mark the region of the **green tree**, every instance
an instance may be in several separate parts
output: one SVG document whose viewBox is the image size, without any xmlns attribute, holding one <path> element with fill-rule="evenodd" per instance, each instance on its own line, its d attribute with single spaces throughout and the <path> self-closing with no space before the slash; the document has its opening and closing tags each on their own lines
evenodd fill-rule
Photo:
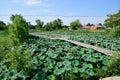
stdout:
<svg viewBox="0 0 120 80">
<path fill-rule="evenodd" d="M 117 26 L 120 25 L 120 10 L 115 14 L 108 14 L 107 17 L 109 17 L 105 20 L 105 24 L 107 27 L 111 27 L 112 28 Z"/>
<path fill-rule="evenodd" d="M 75 30 L 81 27 L 82 27 L 82 25 L 78 19 L 76 19 L 76 20 L 71 22 L 70 24 L 70 28 L 73 30 Z"/>
<path fill-rule="evenodd" d="M 62 20 L 58 18 L 59 19 L 55 19 L 55 20 L 50 22 L 45 25 L 43 26 L 45 27 L 43 27 L 45 31 L 51 31 L 61 29 L 63 29 L 63 24 Z"/>
<path fill-rule="evenodd" d="M 100 23 L 97 25 L 101 26 L 104 24 Z"/>
<path fill-rule="evenodd" d="M 31 29 L 35 29 L 35 25 L 32 25 L 31 22 L 28 22 L 28 28 Z"/>
<path fill-rule="evenodd" d="M 93 24 L 89 23 L 87 23 L 86 26 L 93 26 Z"/>
<path fill-rule="evenodd" d="M 34 22 L 36 22 L 36 29 L 42 29 L 42 28 L 44 24 L 44 22 L 39 19 L 38 19 Z"/>
<path fill-rule="evenodd" d="M 44 26 L 43 30 L 46 31 L 50 31 L 54 30 L 53 23 L 54 22 L 50 22 L 45 25 Z"/>
<path fill-rule="evenodd" d="M 54 20 L 53 23 L 53 27 L 55 30 L 62 29 L 63 28 L 63 24 L 62 20 L 58 18 L 59 19 Z"/>
<path fill-rule="evenodd" d="M 0 21 L 0 30 L 2 30 L 6 29 L 6 24 L 2 21 Z"/>
<path fill-rule="evenodd" d="M 9 29 L 10 39 L 11 39 L 13 44 L 16 45 L 19 43 L 22 43 L 26 41 L 28 37 L 29 33 L 28 24 L 24 18 L 20 15 L 16 14 L 17 15 L 12 15 L 10 18 L 10 20 L 13 22 L 9 25 Z"/>
</svg>

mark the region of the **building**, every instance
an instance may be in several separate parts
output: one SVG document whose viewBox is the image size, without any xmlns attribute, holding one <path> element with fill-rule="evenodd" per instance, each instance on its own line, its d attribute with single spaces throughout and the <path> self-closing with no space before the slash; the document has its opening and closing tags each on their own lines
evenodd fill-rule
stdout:
<svg viewBox="0 0 120 80">
<path fill-rule="evenodd" d="M 91 29 L 91 26 L 83 26 L 82 29 Z"/>
</svg>

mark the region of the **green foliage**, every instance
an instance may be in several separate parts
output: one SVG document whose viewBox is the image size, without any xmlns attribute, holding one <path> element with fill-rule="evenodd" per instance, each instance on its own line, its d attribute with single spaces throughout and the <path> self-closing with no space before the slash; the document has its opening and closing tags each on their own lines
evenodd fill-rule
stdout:
<svg viewBox="0 0 120 80">
<path fill-rule="evenodd" d="M 24 44 L 20 46 L 17 47 L 19 48 L 12 49 L 7 55 L 6 60 L 8 60 L 9 61 L 5 61 L 2 65 L 7 67 L 8 68 L 7 71 L 9 72 L 5 72 L 2 70 L 1 74 L 5 74 L 6 79 L 11 79 L 12 77 L 7 78 L 8 73 L 14 70 L 17 71 L 15 72 L 17 73 L 12 75 L 17 77 L 14 79 L 16 79 L 19 77 L 15 75 L 17 74 L 21 75 L 21 78 L 27 80 L 45 80 L 43 79 L 52 80 L 79 80 L 77 79 L 86 80 L 92 80 L 97 79 L 101 76 L 98 76 L 97 70 L 99 67 L 99 69 L 104 71 L 107 70 L 107 64 L 107 60 L 109 60 L 109 57 L 104 55 L 100 53 L 95 53 L 95 51 L 91 49 L 84 48 L 76 46 L 73 45 L 67 42 L 62 41 L 58 40 L 53 40 L 41 38 L 40 39 L 36 37 L 33 39 L 32 35 L 31 38 L 29 38 L 28 44 Z M 2 66 L 0 66 L 0 69 L 2 69 Z M 31 62 L 32 59 L 32 64 Z M 102 68 L 105 67 L 106 67 L 106 68 Z M 30 53 L 31 51 L 31 55 Z M 94 53 L 96 54 L 93 54 Z M 99 64 L 96 64 L 97 63 Z"/>
<path fill-rule="evenodd" d="M 42 71 L 46 74 L 43 76 L 49 76 L 44 78 L 47 78 L 45 79 L 52 80 L 50 79 L 57 80 L 74 80 L 79 79 L 83 80 L 88 79 L 98 79 L 98 74 L 96 70 L 98 68 L 100 68 L 104 66 L 107 70 L 107 63 L 106 63 L 109 59 L 109 57 L 98 53 L 93 54 L 95 50 L 83 48 L 76 46 L 74 46 L 66 42 L 61 41 L 57 40 L 55 40 L 43 39 L 41 38 L 36 41 L 31 39 L 30 43 L 31 49 L 32 55 L 33 53 L 33 58 L 34 68 L 37 69 L 42 69 Z M 38 44 L 32 44 L 34 43 L 34 41 Z M 105 70 L 103 67 L 103 71 L 105 71 Z M 100 64 L 95 64 L 98 63 Z M 31 43 L 32 41 L 33 43 Z"/>
<path fill-rule="evenodd" d="M 22 72 L 18 72 L 15 70 L 9 70 L 5 64 L 10 62 L 8 61 L 10 60 L 4 60 L 4 61 L 0 63 L 0 80 L 26 80 L 24 79 L 28 76 L 25 76 Z"/>
<path fill-rule="evenodd" d="M 23 50 L 21 49 L 19 50 L 14 49 L 12 50 L 6 55 L 6 59 L 9 60 L 10 60 L 9 68 L 12 70 L 17 70 L 18 72 L 23 71 L 23 73 L 28 75 L 30 72 L 32 64 L 32 60 L 30 51 L 28 50 Z"/>
<path fill-rule="evenodd" d="M 45 23 L 38 19 L 34 22 L 36 22 L 36 29 L 39 29 L 37 30 L 41 29 L 42 29 L 42 28 L 44 24 Z"/>
<path fill-rule="evenodd" d="M 76 20 L 71 22 L 70 25 L 71 30 L 75 30 L 81 27 L 82 27 L 82 26 L 79 20 L 78 19 Z"/>
<path fill-rule="evenodd" d="M 110 31 L 110 36 L 118 38 L 120 37 L 120 26 L 116 26 L 118 27 L 113 27 Z"/>
<path fill-rule="evenodd" d="M 55 75 L 50 75 L 49 77 L 48 75 L 48 80 L 57 80 Z"/>
<path fill-rule="evenodd" d="M 73 40 L 80 42 L 86 43 L 92 45 L 99 46 L 100 47 L 109 49 L 115 51 L 120 51 L 120 39 L 118 38 L 114 38 L 107 35 L 106 35 L 105 31 L 104 33 L 99 32 L 101 33 L 97 32 L 91 33 L 87 32 L 89 33 L 78 33 L 76 34 L 72 33 L 74 34 L 70 36 L 70 39 Z M 112 33 L 115 34 L 115 32 Z M 116 34 L 119 35 L 119 34 L 120 33 Z M 117 31 L 119 30 L 118 28 Z"/>
<path fill-rule="evenodd" d="M 63 29 L 63 25 L 62 20 L 58 18 L 59 19 L 55 19 L 55 20 L 50 22 L 45 25 L 44 24 L 43 30 L 47 31 L 51 31 L 61 29 Z"/>
<path fill-rule="evenodd" d="M 7 31 L 5 29 L 4 31 L 0 31 L 0 62 L 3 61 L 4 57 L 6 54 L 7 50 L 10 50 L 8 49 L 12 47 L 12 46 L 10 42 L 9 35 Z"/>
<path fill-rule="evenodd" d="M 0 21 L 0 30 L 2 30 L 6 29 L 6 24 L 2 21 Z"/>
<path fill-rule="evenodd" d="M 35 25 L 32 25 L 29 21 L 28 24 L 28 28 L 31 29 L 35 29 Z"/>
<path fill-rule="evenodd" d="M 87 23 L 86 26 L 93 26 L 93 24 L 89 23 Z"/>
<path fill-rule="evenodd" d="M 105 25 L 108 27 L 112 27 L 110 28 L 117 27 L 119 24 L 120 26 L 120 10 L 115 14 L 108 14 L 107 17 L 108 17 L 105 21 Z"/>
<path fill-rule="evenodd" d="M 61 29 L 63 28 L 63 24 L 62 20 L 58 18 L 59 19 L 57 19 L 53 21 L 53 26 L 55 27 L 52 27 L 56 30 Z"/>
<path fill-rule="evenodd" d="M 9 47 L 9 42 L 10 44 L 9 40 L 8 36 L 9 37 L 8 31 L 4 30 L 6 31 L 0 31 L 0 46 Z"/>
<path fill-rule="evenodd" d="M 54 30 L 53 25 L 53 24 L 54 23 L 50 22 L 46 24 L 45 24 L 43 28 L 44 31 L 53 31 Z"/>
<path fill-rule="evenodd" d="M 28 28 L 28 24 L 25 20 L 21 15 L 19 15 L 15 14 L 17 15 L 12 15 L 10 18 L 12 22 L 12 24 L 10 24 L 9 29 L 10 39 L 11 39 L 13 44 L 16 45 L 23 42 L 27 40 L 29 32 Z"/>
<path fill-rule="evenodd" d="M 88 48 L 84 48 L 79 46 L 76 46 L 70 43 L 59 40 L 54 40 L 42 38 L 34 37 L 35 36 L 30 36 L 28 40 L 28 43 L 24 43 L 23 45 L 17 47 L 10 50 L 7 56 L 6 60 L 8 60 L 9 61 L 4 61 L 4 65 L 3 63 L 1 67 L 0 65 L 1 74 L 6 74 L 3 76 L 8 77 L 9 72 L 13 71 L 13 70 L 17 72 L 15 73 L 21 75 L 22 79 L 29 80 L 71 80 L 80 80 L 78 79 L 85 80 L 97 80 L 101 77 L 106 77 L 106 76 L 119 74 L 118 71 L 119 71 L 117 63 L 120 62 L 119 60 L 114 60 L 111 64 L 110 56 L 104 55 L 94 50 Z M 94 35 L 97 39 L 104 37 L 103 38 L 105 39 L 106 37 L 99 34 L 96 35 L 96 37 L 94 33 Z M 86 35 L 84 34 L 79 34 L 77 33 L 72 36 L 81 35 Z M 87 38 L 90 40 L 90 35 L 92 35 L 93 37 L 93 34 L 89 34 Z M 2 66 L 6 66 L 5 71 L 3 70 Z M 113 72 L 115 72 L 115 74 L 110 74 Z M 69 34 L 73 34 L 71 31 Z M 119 59 L 119 57 L 115 57 L 118 59 Z M 66 33 L 61 33 L 64 34 L 68 34 Z M 115 65 L 112 63 L 115 62 Z M 6 78 L 4 79 L 8 79 L 10 78 Z M 14 78 L 17 79 L 18 77 Z M 85 38 L 84 41 L 86 38 L 85 36 Z M 94 39 L 96 38 L 91 38 Z M 109 61 L 110 59 L 110 63 Z"/>
<path fill-rule="evenodd" d="M 120 52 L 114 52 L 111 59 L 108 64 L 108 70 L 109 68 L 108 72 L 111 77 L 112 74 L 112 76 L 116 75 L 120 75 Z"/>
</svg>

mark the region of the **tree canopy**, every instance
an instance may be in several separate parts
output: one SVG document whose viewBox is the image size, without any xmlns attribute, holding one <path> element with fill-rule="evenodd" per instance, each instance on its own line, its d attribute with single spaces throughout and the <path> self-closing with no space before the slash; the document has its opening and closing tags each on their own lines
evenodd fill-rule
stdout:
<svg viewBox="0 0 120 80">
<path fill-rule="evenodd" d="M 29 33 L 28 24 L 24 18 L 20 15 L 16 14 L 17 15 L 12 15 L 10 18 L 10 19 L 12 22 L 9 27 L 9 31 L 10 37 L 15 45 L 19 42 L 23 42 L 26 41 Z"/>
<path fill-rule="evenodd" d="M 45 27 L 43 27 L 45 31 L 51 31 L 61 29 L 63 29 L 63 24 L 62 20 L 58 18 L 59 19 L 55 19 L 55 20 L 50 22 L 45 25 L 43 26 Z"/>
<path fill-rule="evenodd" d="M 105 21 L 105 25 L 108 27 L 112 27 L 110 28 L 115 27 L 119 25 L 120 25 L 120 10 L 115 14 L 108 14 L 107 17 L 108 17 Z"/>
<path fill-rule="evenodd" d="M 2 21 L 0 21 L 0 30 L 4 30 L 6 28 L 6 24 Z"/>
<path fill-rule="evenodd" d="M 89 23 L 87 23 L 86 26 L 93 26 L 93 24 Z"/>
<path fill-rule="evenodd" d="M 76 19 L 76 20 L 71 22 L 70 24 L 70 28 L 73 30 L 75 30 L 81 27 L 82 27 L 82 25 L 78 19 Z"/>
<path fill-rule="evenodd" d="M 37 29 L 41 29 L 43 27 L 44 23 L 44 22 L 39 19 L 38 19 L 34 22 L 36 22 L 36 27 Z"/>
</svg>

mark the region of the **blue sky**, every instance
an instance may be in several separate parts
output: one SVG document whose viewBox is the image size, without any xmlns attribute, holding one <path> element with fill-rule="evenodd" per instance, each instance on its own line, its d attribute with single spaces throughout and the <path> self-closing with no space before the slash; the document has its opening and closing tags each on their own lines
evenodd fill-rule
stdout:
<svg viewBox="0 0 120 80">
<path fill-rule="evenodd" d="M 1 0 L 0 5 L 0 20 L 7 22 L 9 22 L 9 18 L 11 14 L 19 14 L 23 15 L 26 20 L 29 21 L 34 24 L 36 19 L 40 19 L 45 22 L 48 22 L 53 20 L 57 18 L 61 18 L 63 21 L 63 23 L 68 25 L 70 22 L 76 19 L 80 19 L 81 23 L 84 24 L 89 23 L 87 22 L 94 23 L 103 23 L 105 18 L 107 14 L 111 14 L 116 13 L 119 9 L 120 11 L 120 0 Z"/>
</svg>

